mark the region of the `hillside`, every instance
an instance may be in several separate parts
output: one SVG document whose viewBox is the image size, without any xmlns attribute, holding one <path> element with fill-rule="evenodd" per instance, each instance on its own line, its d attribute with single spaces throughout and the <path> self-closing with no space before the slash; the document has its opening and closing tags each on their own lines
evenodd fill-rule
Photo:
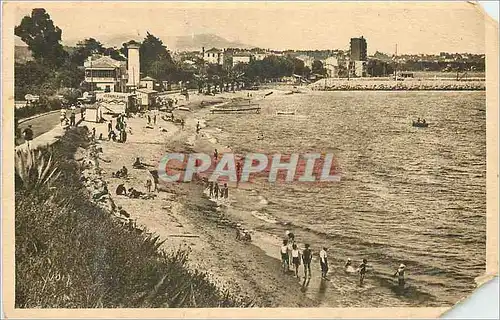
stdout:
<svg viewBox="0 0 500 320">
<path fill-rule="evenodd" d="M 200 51 L 203 46 L 205 49 L 209 49 L 213 47 L 220 48 L 247 48 L 249 49 L 255 47 L 250 45 L 228 40 L 214 34 L 199 34 L 191 36 L 180 36 L 176 37 L 175 43 L 172 43 L 172 47 L 179 51 Z"/>
</svg>

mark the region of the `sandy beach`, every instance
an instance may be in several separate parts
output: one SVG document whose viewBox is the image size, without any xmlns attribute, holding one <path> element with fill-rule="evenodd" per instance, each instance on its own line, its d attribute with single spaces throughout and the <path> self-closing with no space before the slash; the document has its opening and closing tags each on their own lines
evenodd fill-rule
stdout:
<svg viewBox="0 0 500 320">
<path fill-rule="evenodd" d="M 104 170 L 103 175 L 116 204 L 123 207 L 139 225 L 165 239 L 163 248 L 167 250 L 175 250 L 182 247 L 190 247 L 190 265 L 194 269 L 208 272 L 213 280 L 236 296 L 248 298 L 261 307 L 309 307 L 319 304 L 300 293 L 300 283 L 294 277 L 280 273 L 280 262 L 277 258 L 280 240 L 253 232 L 252 244 L 236 240 L 235 236 L 237 223 L 246 223 L 242 220 L 236 220 L 237 215 L 229 210 L 231 200 L 231 184 L 229 200 L 218 203 L 208 198 L 202 185 L 195 182 L 160 185 L 160 189 L 155 198 L 150 200 L 130 199 L 125 196 L 116 196 L 114 191 L 119 184 L 124 183 L 127 188 L 133 187 L 138 190 L 146 192 L 145 183 L 151 176 L 148 170 L 131 169 L 136 156 L 149 166 L 150 171 L 156 169 L 159 161 L 166 152 L 191 150 L 210 153 L 216 148 L 221 152 L 227 151 L 227 147 L 220 146 L 210 134 L 208 129 L 202 129 L 199 135 L 196 135 L 195 128 L 198 121 L 204 126 L 204 117 L 208 112 L 208 106 L 227 101 L 231 98 L 247 96 L 247 91 L 221 94 L 216 96 L 192 95 L 188 103 L 179 96 L 179 106 L 188 106 L 192 112 L 176 110 L 174 116 L 184 118 L 186 122 L 184 130 L 170 122 L 166 122 L 158 116 L 157 125 L 152 125 L 153 129 L 146 128 L 147 118 L 133 117 L 127 119 L 127 124 L 133 133 L 128 135 L 126 143 L 120 143 L 109 141 L 98 141 L 103 150 L 101 166 Z M 96 137 L 101 133 L 107 138 L 107 123 L 99 124 L 84 122 L 89 128 L 96 127 Z M 111 173 L 116 171 L 125 166 L 130 170 L 126 180 L 111 177 Z M 264 93 L 252 91 L 255 97 Z"/>
</svg>

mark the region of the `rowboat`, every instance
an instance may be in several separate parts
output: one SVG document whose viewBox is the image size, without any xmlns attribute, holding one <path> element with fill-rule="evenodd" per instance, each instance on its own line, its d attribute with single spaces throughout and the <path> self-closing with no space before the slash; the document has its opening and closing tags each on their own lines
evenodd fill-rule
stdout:
<svg viewBox="0 0 500 320">
<path fill-rule="evenodd" d="M 412 121 L 412 126 L 415 127 L 428 127 L 428 123 L 420 122 L 418 122 Z"/>
<path fill-rule="evenodd" d="M 295 115 L 295 111 L 278 111 L 277 110 L 276 115 Z"/>
</svg>

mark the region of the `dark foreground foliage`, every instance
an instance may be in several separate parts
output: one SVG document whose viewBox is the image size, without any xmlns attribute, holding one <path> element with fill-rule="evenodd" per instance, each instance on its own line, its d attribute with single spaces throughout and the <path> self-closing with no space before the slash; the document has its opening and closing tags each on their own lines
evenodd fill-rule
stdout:
<svg viewBox="0 0 500 320">
<path fill-rule="evenodd" d="M 124 228 L 107 214 L 88 200 L 88 196 L 80 181 L 78 164 L 71 159 L 77 147 L 85 143 L 82 138 L 86 130 L 81 128 L 70 132 L 55 146 L 46 152 L 60 172 L 54 181 L 35 184 L 24 184 L 16 171 L 15 231 L 16 283 L 16 307 L 21 308 L 41 307 L 46 308 L 141 307 L 248 307 L 244 302 L 232 300 L 228 294 L 209 281 L 204 273 L 189 271 L 186 265 L 187 252 L 179 250 L 167 253 L 157 249 L 160 245 L 158 238 L 136 230 L 130 231 Z"/>
</svg>

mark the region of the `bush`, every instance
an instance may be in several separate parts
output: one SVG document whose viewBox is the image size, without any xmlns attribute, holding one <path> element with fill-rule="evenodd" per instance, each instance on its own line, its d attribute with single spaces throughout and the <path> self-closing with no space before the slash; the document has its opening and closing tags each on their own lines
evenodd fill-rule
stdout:
<svg viewBox="0 0 500 320">
<path fill-rule="evenodd" d="M 44 158 L 50 157 L 60 172 L 60 177 L 45 188 L 26 188 L 21 177 L 16 178 L 15 218 L 16 292 L 15 307 L 20 308 L 41 308 L 146 307 L 226 307 L 249 306 L 248 302 L 234 301 L 227 293 L 210 282 L 204 273 L 190 271 L 187 266 L 188 252 L 180 250 L 168 252 L 159 249 L 161 243 L 158 237 L 136 229 L 128 230 L 90 201 L 88 193 L 81 183 L 78 165 L 72 158 L 77 146 L 85 147 L 87 142 L 82 138 L 88 131 L 84 128 L 78 128 L 68 132 L 53 150 L 47 150 Z"/>
</svg>

